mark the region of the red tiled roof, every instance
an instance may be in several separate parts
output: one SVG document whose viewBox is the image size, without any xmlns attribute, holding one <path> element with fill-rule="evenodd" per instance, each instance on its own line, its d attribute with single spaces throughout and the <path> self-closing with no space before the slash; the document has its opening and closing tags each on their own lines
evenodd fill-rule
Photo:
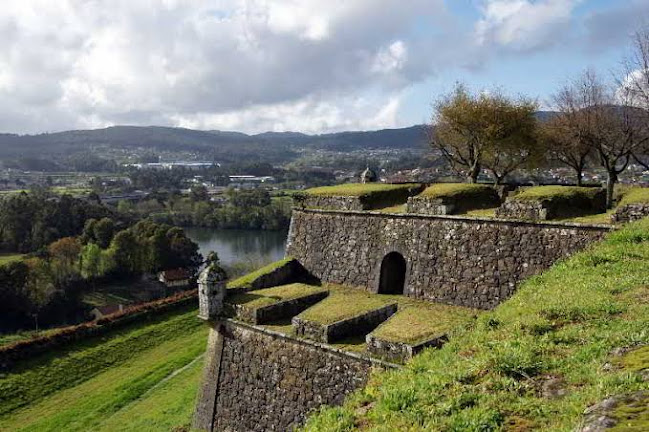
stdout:
<svg viewBox="0 0 649 432">
<path fill-rule="evenodd" d="M 103 307 L 98 307 L 97 310 L 104 316 L 112 314 L 120 311 L 120 305 L 118 304 L 110 304 L 112 305 L 101 306 Z"/>
<path fill-rule="evenodd" d="M 188 271 L 179 267 L 178 269 L 166 270 L 162 272 L 162 277 L 167 281 L 176 281 L 189 279 L 190 275 Z"/>
</svg>

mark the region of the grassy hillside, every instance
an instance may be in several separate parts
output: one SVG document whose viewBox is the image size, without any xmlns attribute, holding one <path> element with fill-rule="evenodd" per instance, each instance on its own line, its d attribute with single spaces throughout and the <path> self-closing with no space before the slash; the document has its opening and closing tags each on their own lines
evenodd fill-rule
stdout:
<svg viewBox="0 0 649 432">
<path fill-rule="evenodd" d="M 78 343 L 73 346 L 32 359 L 10 373 L 0 377 L 0 430 L 23 431 L 168 431 L 171 427 L 190 423 L 206 341 L 207 329 L 196 317 L 196 311 L 192 308 L 162 315 L 150 320 L 121 329 L 103 337 Z"/>
<path fill-rule="evenodd" d="M 328 408 L 309 420 L 306 431 L 345 431 L 359 429 L 377 431 L 532 431 L 572 431 L 580 423 L 584 409 L 611 395 L 649 388 L 636 371 L 649 369 L 649 356 L 630 353 L 627 359 L 614 354 L 618 348 L 640 346 L 649 342 L 649 220 L 644 220 L 611 234 L 605 241 L 556 265 L 548 271 L 525 282 L 514 296 L 493 311 L 480 316 L 476 323 L 453 334 L 449 343 L 439 350 L 429 350 L 417 357 L 402 370 L 376 374 L 369 385 L 353 397 L 341 408 Z M 632 427 L 620 430 L 647 430 L 642 415 L 627 421 Z"/>
</svg>

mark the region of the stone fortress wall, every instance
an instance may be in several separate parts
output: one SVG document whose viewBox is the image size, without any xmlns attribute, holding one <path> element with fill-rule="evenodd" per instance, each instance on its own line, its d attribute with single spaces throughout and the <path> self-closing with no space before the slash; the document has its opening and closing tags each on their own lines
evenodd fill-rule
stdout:
<svg viewBox="0 0 649 432">
<path fill-rule="evenodd" d="M 467 218 L 456 216 L 435 216 L 370 212 L 303 210 L 295 209 L 293 213 L 286 254 L 296 259 L 311 273 L 325 282 L 364 287 L 373 292 L 379 292 L 382 262 L 388 253 L 395 252 L 402 255 L 406 262 L 404 295 L 437 302 L 486 309 L 493 308 L 512 295 L 518 282 L 549 267 L 558 260 L 581 250 L 610 231 L 611 227 L 555 223 L 545 223 Z"/>
<path fill-rule="evenodd" d="M 399 253 L 406 265 L 401 267 L 405 281 L 403 294 L 432 301 L 486 309 L 494 307 L 511 295 L 520 281 L 550 266 L 558 260 L 584 248 L 610 231 L 610 227 L 568 224 L 476 219 L 462 217 L 296 209 L 293 213 L 286 255 L 298 260 L 304 268 L 322 281 L 362 287 L 376 293 L 382 285 L 381 268 L 386 258 Z M 201 309 L 201 314 L 211 327 L 202 382 L 193 425 L 195 429 L 206 431 L 279 431 L 292 430 L 302 425 L 310 413 L 324 405 L 340 405 L 349 393 L 364 386 L 373 368 L 392 368 L 398 366 L 335 349 L 328 345 L 286 335 L 230 319 L 212 318 Z"/>
<path fill-rule="evenodd" d="M 194 423 L 196 429 L 207 431 L 289 431 L 303 424 L 309 413 L 323 405 L 340 405 L 349 393 L 364 386 L 373 367 L 391 368 L 396 366 L 365 357 L 344 352 L 323 344 L 293 338 L 255 326 L 230 320 L 219 323 L 212 323 L 206 356 L 206 363 Z"/>
</svg>

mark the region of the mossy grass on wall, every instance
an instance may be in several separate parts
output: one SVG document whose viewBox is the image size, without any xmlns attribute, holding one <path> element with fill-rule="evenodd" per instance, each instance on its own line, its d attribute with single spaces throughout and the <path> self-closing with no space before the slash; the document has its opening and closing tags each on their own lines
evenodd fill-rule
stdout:
<svg viewBox="0 0 649 432">
<path fill-rule="evenodd" d="M 11 262 L 18 261 L 22 259 L 24 255 L 20 254 L 0 254 L 0 266 Z"/>
<path fill-rule="evenodd" d="M 265 275 L 269 274 L 292 261 L 293 259 L 289 257 L 283 259 L 269 264 L 253 272 L 247 274 L 238 278 L 227 283 L 227 289 L 237 289 L 250 287 L 253 282 L 257 279 Z"/>
<path fill-rule="evenodd" d="M 295 201 L 298 206 L 321 209 L 351 211 L 372 210 L 404 204 L 410 196 L 417 195 L 424 187 L 420 184 L 408 184 L 360 183 L 358 184 L 345 184 L 309 189 L 293 196 Z"/>
<path fill-rule="evenodd" d="M 566 186 L 554 185 L 548 185 L 546 186 L 537 186 L 524 188 L 519 192 L 511 196 L 510 200 L 519 201 L 570 201 L 580 199 L 584 199 L 588 200 L 593 199 L 601 192 L 601 188 L 589 187 Z"/>
<path fill-rule="evenodd" d="M 326 292 L 326 289 L 320 287 L 299 283 L 294 283 L 281 286 L 257 290 L 251 292 L 238 294 L 226 299 L 228 303 L 240 305 L 250 309 L 255 309 L 271 305 L 283 301 L 290 300 L 322 292 Z"/>
<path fill-rule="evenodd" d="M 439 337 L 447 334 L 452 330 L 465 323 L 478 314 L 477 310 L 457 306 L 438 304 L 423 301 L 406 305 L 400 304 L 398 312 L 372 332 L 372 336 L 391 342 L 398 342 L 412 344 L 420 343 L 435 337 Z"/>
<path fill-rule="evenodd" d="M 311 431 L 352 430 L 361 423 L 367 430 L 387 431 L 394 430 L 475 430 L 488 431 L 507 430 L 510 425 L 527 425 L 525 430 L 572 431 L 578 427 L 585 409 L 610 396 L 649 389 L 649 382 L 622 368 L 603 368 L 617 348 L 649 344 L 649 219 L 627 225 L 608 235 L 607 239 L 555 265 L 549 270 L 524 282 L 512 297 L 493 310 L 480 315 L 474 325 L 461 327 L 441 349 L 424 351 L 399 371 L 375 374 L 367 387 L 349 399 L 343 407 L 326 409 L 311 418 L 304 429 Z M 562 390 L 558 393 L 547 390 L 549 381 Z"/>
<path fill-rule="evenodd" d="M 494 190 L 492 186 L 480 184 L 460 183 L 437 183 L 426 188 L 418 197 L 435 199 L 439 198 L 462 199 L 480 198 L 486 194 L 491 195 Z"/>
<path fill-rule="evenodd" d="M 394 296 L 372 294 L 360 288 L 353 288 L 330 284 L 324 285 L 330 292 L 328 297 L 300 314 L 299 317 L 305 320 L 316 322 L 320 324 L 330 324 L 347 319 L 384 306 L 394 302 Z"/>
<path fill-rule="evenodd" d="M 622 196 L 618 206 L 621 206 L 635 204 L 649 204 L 649 188 L 634 187 L 626 190 L 622 193 Z"/>
<path fill-rule="evenodd" d="M 308 195 L 325 196 L 366 197 L 377 193 L 398 190 L 407 190 L 420 185 L 416 184 L 396 184 L 374 183 L 351 183 L 347 184 L 343 184 L 330 186 L 326 186 L 308 189 L 303 192 Z"/>
<path fill-rule="evenodd" d="M 549 220 L 564 219 L 588 215 L 606 213 L 606 195 L 604 189 L 596 187 L 585 187 L 550 185 L 523 188 L 508 197 L 506 201 L 496 212 L 497 217 L 536 220 Z"/>
<path fill-rule="evenodd" d="M 410 198 L 407 205 L 409 213 L 414 213 L 438 215 L 459 214 L 476 209 L 481 209 L 497 207 L 500 203 L 500 198 L 493 186 L 481 184 L 457 183 L 438 183 L 427 187 L 422 193 L 417 196 Z"/>
</svg>

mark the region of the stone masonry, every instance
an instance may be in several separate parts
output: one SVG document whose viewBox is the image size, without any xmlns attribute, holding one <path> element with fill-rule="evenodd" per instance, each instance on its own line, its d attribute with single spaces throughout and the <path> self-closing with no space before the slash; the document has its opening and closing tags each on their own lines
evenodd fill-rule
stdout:
<svg viewBox="0 0 649 432">
<path fill-rule="evenodd" d="M 323 405 L 341 405 L 348 394 L 365 385 L 372 367 L 390 368 L 394 365 L 343 352 L 321 344 L 292 338 L 257 327 L 229 320 L 215 325 L 211 328 L 207 356 L 209 360 L 203 380 L 194 426 L 202 430 L 219 431 L 290 431 L 303 424 L 308 414 Z"/>
<path fill-rule="evenodd" d="M 308 271 L 323 281 L 363 287 L 373 292 L 378 292 L 382 259 L 390 252 L 399 252 L 406 260 L 405 295 L 438 302 L 486 309 L 492 308 L 511 296 L 520 281 L 549 267 L 556 261 L 582 249 L 608 232 L 611 228 L 576 224 L 542 223 L 467 218 L 455 216 L 397 215 L 374 212 L 350 212 L 294 209 L 286 254 L 299 260 Z"/>
</svg>

